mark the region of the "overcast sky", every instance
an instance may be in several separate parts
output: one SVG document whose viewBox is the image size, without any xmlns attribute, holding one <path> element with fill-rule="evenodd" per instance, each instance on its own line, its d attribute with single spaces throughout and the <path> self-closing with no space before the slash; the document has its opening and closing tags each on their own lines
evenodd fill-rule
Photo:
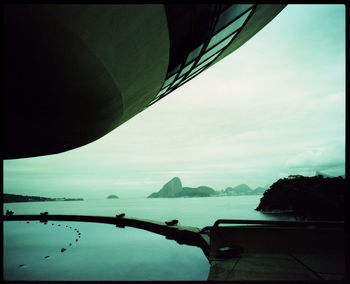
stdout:
<svg viewBox="0 0 350 284">
<path fill-rule="evenodd" d="M 334 176 L 345 175 L 345 5 L 288 5 L 274 20 L 239 49 L 200 75 L 110 133 L 98 140 L 83 147 L 60 154 L 41 157 L 4 161 L 4 192 L 9 193 L 58 197 L 104 198 L 109 194 L 116 194 L 120 197 L 144 197 L 160 189 L 167 181 L 176 176 L 181 178 L 183 186 L 197 186 L 206 185 L 218 190 L 245 183 L 252 187 L 269 185 L 281 178 L 293 174 L 314 175 L 316 170 Z"/>
</svg>

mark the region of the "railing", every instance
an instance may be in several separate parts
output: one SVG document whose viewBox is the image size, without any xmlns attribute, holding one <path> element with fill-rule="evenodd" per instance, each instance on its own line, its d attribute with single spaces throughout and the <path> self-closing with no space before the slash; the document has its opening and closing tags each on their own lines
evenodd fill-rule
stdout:
<svg viewBox="0 0 350 284">
<path fill-rule="evenodd" d="M 246 220 L 226 219 L 219 219 L 214 223 L 213 227 L 217 227 L 221 224 L 233 224 L 256 225 L 267 225 L 272 226 L 295 227 L 307 227 L 312 226 L 326 228 L 331 228 L 344 227 L 345 223 L 342 221 L 290 221 L 268 220 Z M 210 227 L 206 227 L 201 230 L 203 230 L 206 228 L 212 228 Z"/>
</svg>

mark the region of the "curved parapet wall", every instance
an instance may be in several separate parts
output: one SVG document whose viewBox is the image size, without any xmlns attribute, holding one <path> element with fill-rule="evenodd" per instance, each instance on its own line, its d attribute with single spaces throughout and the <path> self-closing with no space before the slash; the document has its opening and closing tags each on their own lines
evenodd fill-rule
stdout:
<svg viewBox="0 0 350 284">
<path fill-rule="evenodd" d="M 238 5 L 213 4 L 209 5 L 4 5 L 4 38 L 3 139 L 3 154 L 5 159 L 32 157 L 63 152 L 85 145 L 103 136 L 188 81 L 233 51 L 249 39 L 283 9 L 284 5 L 256 5 L 250 4 Z"/>
<path fill-rule="evenodd" d="M 124 217 L 125 214 L 117 215 L 115 217 L 97 216 L 75 215 L 49 215 L 48 212 L 44 212 L 39 215 L 3 215 L 3 221 L 22 221 L 37 220 L 45 224 L 49 221 L 70 221 L 87 222 L 109 224 L 115 224 L 117 228 L 123 228 L 126 226 L 144 230 L 165 236 L 167 239 L 174 240 L 181 245 L 185 244 L 186 245 L 196 246 L 202 249 L 207 258 L 209 257 L 209 237 L 207 233 L 202 231 L 196 227 L 177 225 L 177 222 L 171 226 L 168 222 L 161 222 L 147 219 L 129 218 Z"/>
</svg>

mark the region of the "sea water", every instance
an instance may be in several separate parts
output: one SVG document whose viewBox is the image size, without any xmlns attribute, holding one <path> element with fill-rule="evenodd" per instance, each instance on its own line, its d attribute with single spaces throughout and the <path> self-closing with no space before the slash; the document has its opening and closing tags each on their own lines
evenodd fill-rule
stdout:
<svg viewBox="0 0 350 284">
<path fill-rule="evenodd" d="M 3 223 L 4 235 L 3 241 L 4 251 L 4 279 L 9 280 L 73 281 L 144 280 L 173 280 L 177 281 L 186 280 L 206 280 L 208 276 L 210 265 L 200 248 L 179 244 L 160 235 L 129 227 L 123 228 L 117 228 L 113 225 L 78 222 L 56 222 L 50 221 L 46 224 L 35 221 L 11 221 Z M 179 224 L 201 228 L 212 225 L 218 219 L 233 219 L 266 220 L 285 218 L 272 215 L 267 215 L 254 210 L 259 203 L 261 196 L 234 196 L 228 197 L 193 198 L 159 198 L 155 199 L 133 198 L 75 201 L 8 203 L 4 204 L 4 211 L 11 210 L 16 214 L 38 214 L 46 211 L 50 214 L 60 214 L 110 216 L 123 213 L 128 217 L 165 221 L 175 219 L 179 220 Z"/>
</svg>

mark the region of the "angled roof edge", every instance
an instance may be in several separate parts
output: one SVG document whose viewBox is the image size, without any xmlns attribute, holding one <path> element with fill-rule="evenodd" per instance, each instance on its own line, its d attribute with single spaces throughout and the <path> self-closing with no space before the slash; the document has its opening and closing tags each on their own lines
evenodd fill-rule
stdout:
<svg viewBox="0 0 350 284">
<path fill-rule="evenodd" d="M 219 57 L 210 64 L 209 68 L 224 58 L 228 55 L 236 50 L 244 44 L 257 33 L 262 29 L 280 13 L 287 5 L 285 4 L 258 4 L 255 9 L 251 17 L 240 32 L 237 37 L 226 49 Z"/>
</svg>

